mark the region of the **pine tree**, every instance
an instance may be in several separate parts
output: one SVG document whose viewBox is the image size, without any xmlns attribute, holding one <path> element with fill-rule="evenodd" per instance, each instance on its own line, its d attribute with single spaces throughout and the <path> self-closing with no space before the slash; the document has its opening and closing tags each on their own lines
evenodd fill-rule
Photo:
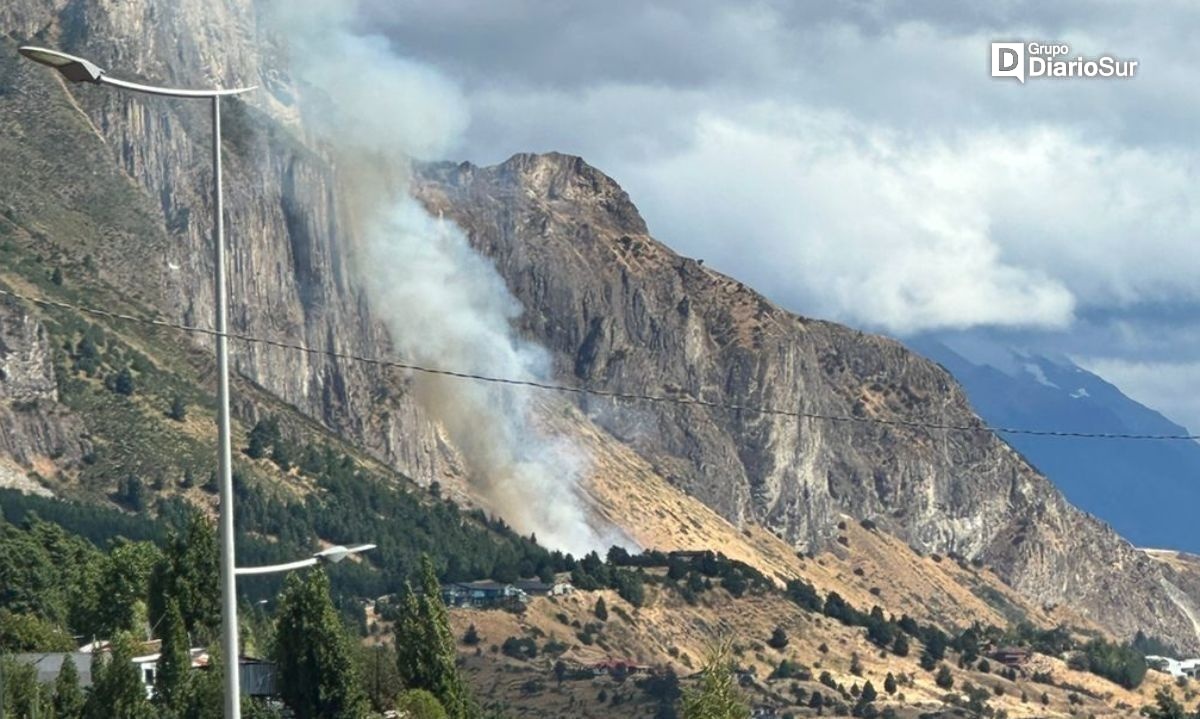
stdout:
<svg viewBox="0 0 1200 719">
<path fill-rule="evenodd" d="M 608 615 L 607 607 L 603 597 L 599 597 L 595 603 L 594 612 L 595 617 L 602 621 L 607 621 Z"/>
<path fill-rule="evenodd" d="M 871 682 L 867 681 L 862 689 L 861 696 L 861 700 L 866 703 L 875 701 L 877 697 L 877 691 Z"/>
<path fill-rule="evenodd" d="M 160 625 L 164 620 L 167 602 L 172 598 L 177 602 L 183 619 L 185 632 L 197 634 L 202 641 L 214 633 L 219 624 L 219 595 L 210 589 L 219 584 L 219 551 L 215 530 L 211 522 L 198 512 L 192 512 L 188 518 L 186 527 L 181 531 L 173 530 L 169 537 L 161 560 L 157 565 L 151 579 L 150 598 L 150 619 L 152 625 Z"/>
<path fill-rule="evenodd" d="M 884 687 L 885 691 L 890 695 L 894 695 L 897 690 L 897 683 L 894 675 L 889 671 L 885 678 Z"/>
<path fill-rule="evenodd" d="M 949 689 L 953 687 L 954 681 L 953 677 L 949 669 L 944 665 L 942 665 L 939 670 L 935 678 L 935 682 L 938 687 L 945 689 Z"/>
<path fill-rule="evenodd" d="M 420 607 L 410 585 L 407 581 L 403 587 L 399 598 L 398 615 L 394 625 L 394 642 L 397 654 L 397 668 L 400 679 L 404 686 L 413 689 L 429 688 L 426 656 L 429 650 L 422 644 L 423 634 Z"/>
<path fill-rule="evenodd" d="M 93 686 L 84 708 L 84 719 L 153 719 L 154 712 L 147 698 L 138 667 L 131 661 L 135 654 L 133 638 L 128 634 L 122 633 L 113 641 L 111 653 L 107 660 L 93 667 Z"/>
<path fill-rule="evenodd" d="M 129 396 L 133 394 L 135 390 L 135 382 L 131 370 L 127 367 L 123 367 L 111 380 L 111 390 L 119 395 Z"/>
<path fill-rule="evenodd" d="M 322 568 L 303 573 L 293 573 L 288 579 L 280 601 L 276 629 L 276 657 L 281 698 L 298 716 L 307 719 L 355 719 L 366 714 L 366 701 L 352 655 L 350 642 L 330 597 L 328 577 Z"/>
<path fill-rule="evenodd" d="M 168 716 L 178 716 L 184 706 L 188 692 L 191 666 L 190 648 L 183 618 L 177 601 L 172 596 L 167 601 L 160 634 L 162 643 L 155 688 L 154 702 Z"/>
<path fill-rule="evenodd" d="M 422 556 L 421 597 L 416 597 L 407 583 L 402 591 L 395 626 L 395 643 L 397 650 L 397 668 L 402 682 L 408 690 L 426 690 L 436 698 L 451 719 L 470 719 L 479 715 L 479 710 L 458 670 L 455 640 L 450 628 L 447 611 L 441 599 L 440 586 L 433 565 L 428 556 Z"/>
<path fill-rule="evenodd" d="M 699 685 L 696 689 L 686 692 L 683 699 L 681 715 L 682 719 L 747 719 L 750 715 L 750 711 L 743 701 L 738 691 L 728 644 L 723 644 L 712 651 L 705 666 L 702 671 Z"/>
<path fill-rule="evenodd" d="M 59 674 L 55 681 L 53 699 L 54 714 L 56 719 L 79 719 L 83 711 L 85 699 L 79 684 L 79 676 L 76 664 L 69 653 L 64 658 Z"/>
<path fill-rule="evenodd" d="M 908 656 L 910 650 L 908 638 L 904 633 L 897 633 L 895 640 L 892 647 L 892 652 L 896 655 L 902 657 Z"/>
<path fill-rule="evenodd" d="M 479 714 L 468 688 L 458 671 L 455 639 L 450 629 L 447 611 L 441 599 L 440 586 L 433 564 L 428 555 L 422 555 L 422 595 L 419 602 L 425 646 L 432 652 L 428 659 L 427 669 L 430 673 L 430 690 L 446 710 L 449 719 L 468 719 Z"/>
</svg>

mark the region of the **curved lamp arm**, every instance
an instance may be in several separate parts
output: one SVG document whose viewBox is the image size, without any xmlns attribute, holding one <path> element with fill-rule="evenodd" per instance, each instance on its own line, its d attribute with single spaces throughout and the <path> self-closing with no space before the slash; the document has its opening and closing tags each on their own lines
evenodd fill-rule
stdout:
<svg viewBox="0 0 1200 719">
<path fill-rule="evenodd" d="M 235 569 L 235 574 L 239 576 L 268 574 L 281 572 L 313 566 L 319 563 L 326 563 L 333 564 L 341 561 L 350 555 L 374 549 L 377 545 L 371 544 L 364 544 L 348 548 L 340 545 L 317 552 L 308 558 L 287 563 L 254 567 L 239 567 Z"/>
<path fill-rule="evenodd" d="M 200 98 L 213 98 L 240 94 L 253 90 L 256 86 L 244 88 L 196 90 L 150 86 L 110 77 L 105 70 L 86 59 L 49 49 L 33 46 L 21 46 L 18 51 L 26 58 L 58 70 L 65 78 L 73 82 L 90 82 L 96 84 L 105 84 L 124 89 L 161 96 Z"/>
<path fill-rule="evenodd" d="M 282 564 L 251 567 L 237 567 L 234 573 L 239 576 L 269 574 L 293 570 L 316 565 L 319 560 L 314 557 L 306 559 Z"/>
</svg>

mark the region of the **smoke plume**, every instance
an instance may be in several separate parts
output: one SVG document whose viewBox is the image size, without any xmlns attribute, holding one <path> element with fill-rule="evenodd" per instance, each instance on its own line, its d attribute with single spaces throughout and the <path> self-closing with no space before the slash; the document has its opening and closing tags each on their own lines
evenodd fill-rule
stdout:
<svg viewBox="0 0 1200 719">
<path fill-rule="evenodd" d="M 267 14 L 287 51 L 289 70 L 303 94 L 302 109 L 305 128 L 331 149 L 361 240 L 358 257 L 375 312 L 386 324 L 399 355 L 416 362 L 459 371 L 525 379 L 546 379 L 550 365 L 545 350 L 519 337 L 512 324 L 522 310 L 491 263 L 473 250 L 462 230 L 452 223 L 432 216 L 409 194 L 411 161 L 443 158 L 467 123 L 465 103 L 455 85 L 429 68 L 399 56 L 385 38 L 363 31 L 353 3 L 324 0 L 290 4 L 281 1 Z M 524 390 L 457 379 L 416 374 L 413 378 L 414 396 L 428 414 L 439 422 L 468 465 L 469 478 L 487 507 L 523 533 L 535 532 L 544 544 L 578 553 L 601 547 L 606 539 L 592 526 L 578 489 L 587 458 L 577 447 L 562 439 L 546 436 L 535 426 L 533 409 Z"/>
</svg>

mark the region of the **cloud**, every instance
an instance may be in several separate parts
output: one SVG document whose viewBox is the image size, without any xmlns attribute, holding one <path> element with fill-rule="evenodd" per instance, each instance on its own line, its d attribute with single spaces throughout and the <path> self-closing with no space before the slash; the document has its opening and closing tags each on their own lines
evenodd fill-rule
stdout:
<svg viewBox="0 0 1200 719">
<path fill-rule="evenodd" d="M 1156 2 L 1154 12 L 1114 4 L 1013 2 L 980 8 L 929 2 L 898 5 L 862 2 L 817 5 L 771 2 L 551 4 L 517 0 L 506 2 L 380 3 L 370 6 L 370 21 L 396 45 L 460 79 L 473 117 L 456 150 L 470 160 L 492 162 L 518 151 L 558 150 L 580 154 L 624 184 L 659 238 L 755 286 L 793 309 L 896 333 L 975 326 L 1066 329 L 1082 311 L 1192 300 L 1200 257 L 1187 246 L 1198 220 L 1190 198 L 1198 161 L 1191 140 L 1198 101 L 1191 84 L 1200 68 L 1188 32 L 1200 10 L 1185 3 Z M 1112 52 L 1141 59 L 1143 75 L 1132 81 L 1000 82 L 986 76 L 988 42 L 1019 37 L 1071 43 L 1079 53 Z"/>
</svg>

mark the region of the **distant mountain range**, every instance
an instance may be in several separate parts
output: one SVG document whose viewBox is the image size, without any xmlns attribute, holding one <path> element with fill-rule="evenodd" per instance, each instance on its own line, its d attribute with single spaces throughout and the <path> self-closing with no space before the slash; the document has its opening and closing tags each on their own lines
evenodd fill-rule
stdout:
<svg viewBox="0 0 1200 719">
<path fill-rule="evenodd" d="M 1200 443 L 1181 441 L 1114 440 L 1058 438 L 1005 433 L 1004 438 L 1056 484 L 1072 503 L 1111 524 L 1119 533 L 1140 546 L 1170 548 L 1200 553 L 1200 529 L 1195 520 L 1200 501 Z M 942 364 L 965 388 L 978 413 L 991 425 L 1048 430 L 1074 430 L 1105 433 L 1188 434 L 1186 429 L 1122 393 L 1116 386 L 1062 357 L 1054 358 L 1018 351 L 979 337 L 947 339 L 929 336 L 905 341 L 912 349 Z"/>
</svg>

